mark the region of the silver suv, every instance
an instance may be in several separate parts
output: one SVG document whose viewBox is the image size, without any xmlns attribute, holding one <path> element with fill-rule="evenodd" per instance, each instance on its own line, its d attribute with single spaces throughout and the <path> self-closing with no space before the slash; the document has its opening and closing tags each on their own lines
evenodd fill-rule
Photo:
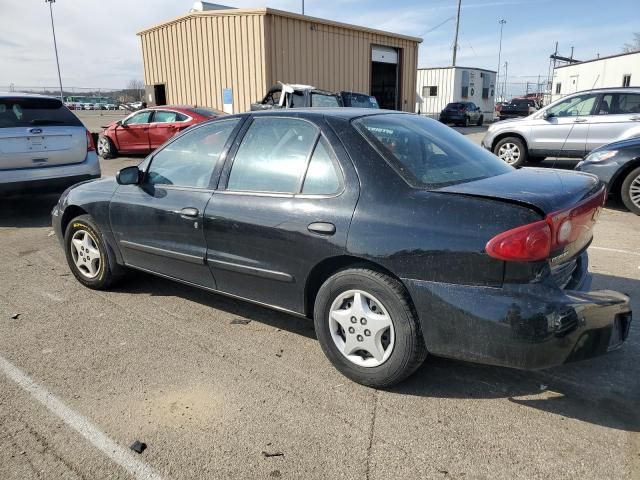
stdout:
<svg viewBox="0 0 640 480">
<path fill-rule="evenodd" d="M 61 190 L 80 181 L 100 177 L 100 167 L 91 135 L 76 116 L 56 98 L 30 94 L 0 93 L 0 194 L 25 193 L 29 191 Z"/>
<path fill-rule="evenodd" d="M 482 141 L 483 146 L 514 167 L 522 166 L 526 161 L 540 161 L 549 156 L 570 157 L 581 158 L 594 149 L 604 144 L 634 137 L 640 137 L 640 87 L 596 89 L 580 92 L 564 97 L 525 118 L 501 121 L 491 125 Z"/>
</svg>

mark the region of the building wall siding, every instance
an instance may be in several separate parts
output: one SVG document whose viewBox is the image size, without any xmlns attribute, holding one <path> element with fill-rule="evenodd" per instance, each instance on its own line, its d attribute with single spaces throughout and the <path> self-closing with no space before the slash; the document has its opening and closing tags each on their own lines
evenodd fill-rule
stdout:
<svg viewBox="0 0 640 480">
<path fill-rule="evenodd" d="M 376 44 L 400 49 L 401 68 L 400 103 L 403 110 L 413 111 L 415 106 L 418 42 L 407 37 L 395 36 L 365 29 L 360 29 L 284 12 L 274 13 L 270 9 L 252 12 L 219 11 L 191 14 L 141 32 L 145 85 L 165 84 L 167 103 L 199 105 L 222 109 L 222 89 L 233 88 L 234 112 L 248 111 L 251 103 L 262 99 L 267 89 L 278 81 L 307 84 L 331 91 L 350 90 L 367 93 L 371 90 L 371 47 Z"/>
<path fill-rule="evenodd" d="M 263 96 L 267 87 L 265 72 L 264 14 L 227 15 L 193 15 L 145 32 L 140 35 L 142 46 L 144 69 L 144 80 L 146 85 L 165 84 L 167 103 L 207 106 L 222 110 L 222 92 L 224 88 L 233 88 L 234 112 L 248 110 L 250 103 Z"/>
</svg>

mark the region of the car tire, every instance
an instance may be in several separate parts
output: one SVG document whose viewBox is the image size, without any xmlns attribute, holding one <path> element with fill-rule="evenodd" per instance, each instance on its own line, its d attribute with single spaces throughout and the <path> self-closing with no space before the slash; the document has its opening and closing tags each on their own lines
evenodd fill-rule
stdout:
<svg viewBox="0 0 640 480">
<path fill-rule="evenodd" d="M 640 166 L 627 174 L 621 186 L 621 198 L 625 206 L 633 213 L 640 216 Z"/>
<path fill-rule="evenodd" d="M 510 165 L 516 168 L 523 166 L 526 162 L 528 157 L 526 148 L 524 143 L 519 137 L 506 137 L 497 142 L 493 150 L 494 154 Z"/>
<path fill-rule="evenodd" d="M 476 125 L 478 126 L 482 126 L 484 122 L 484 118 L 481 114 Z"/>
<path fill-rule="evenodd" d="M 116 263 L 113 252 L 105 243 L 99 229 L 90 215 L 85 214 L 72 219 L 66 228 L 64 240 L 65 255 L 70 269 L 78 281 L 85 286 L 92 289 L 101 290 L 107 289 L 123 275 L 123 268 Z"/>
<path fill-rule="evenodd" d="M 464 121 L 462 125 L 462 126 L 467 127 L 468 127 L 470 123 L 469 121 L 469 117 L 466 117 L 465 115 Z"/>
<path fill-rule="evenodd" d="M 117 154 L 117 150 L 112 140 L 108 137 L 103 135 L 99 137 L 96 147 L 97 152 L 99 156 L 105 159 L 114 158 Z"/>
<path fill-rule="evenodd" d="M 389 387 L 407 378 L 423 363 L 427 353 L 419 322 L 405 288 L 399 281 L 387 275 L 365 268 L 353 268 L 339 271 L 324 282 L 316 297 L 314 307 L 314 322 L 316 334 L 322 349 L 329 360 L 343 375 L 358 383 L 375 388 Z M 351 350 L 362 345 L 362 350 Z"/>
</svg>

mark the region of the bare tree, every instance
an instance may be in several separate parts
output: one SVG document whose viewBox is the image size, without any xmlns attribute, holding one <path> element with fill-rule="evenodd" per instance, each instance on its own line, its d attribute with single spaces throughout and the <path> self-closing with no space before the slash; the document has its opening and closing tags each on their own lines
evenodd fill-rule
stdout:
<svg viewBox="0 0 640 480">
<path fill-rule="evenodd" d="M 144 81 L 137 79 L 133 79 L 128 82 L 127 86 L 127 90 L 129 90 L 131 95 L 138 101 L 140 101 L 143 99 L 144 91 Z"/>
<path fill-rule="evenodd" d="M 622 49 L 624 53 L 629 53 L 633 52 L 640 51 L 640 32 L 635 32 L 633 35 L 633 40 L 624 44 L 623 49 Z"/>
</svg>

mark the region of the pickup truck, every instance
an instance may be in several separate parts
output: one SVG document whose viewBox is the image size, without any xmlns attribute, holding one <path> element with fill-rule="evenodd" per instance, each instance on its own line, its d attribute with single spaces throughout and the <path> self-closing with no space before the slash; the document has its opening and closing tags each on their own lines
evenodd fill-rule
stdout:
<svg viewBox="0 0 640 480">
<path fill-rule="evenodd" d="M 335 94 L 327 91 L 321 90 L 309 85 L 287 84 L 280 82 L 276 85 L 271 87 L 265 96 L 261 101 L 251 104 L 251 111 L 267 110 L 281 108 L 331 107 L 342 107 L 339 97 Z"/>
</svg>

